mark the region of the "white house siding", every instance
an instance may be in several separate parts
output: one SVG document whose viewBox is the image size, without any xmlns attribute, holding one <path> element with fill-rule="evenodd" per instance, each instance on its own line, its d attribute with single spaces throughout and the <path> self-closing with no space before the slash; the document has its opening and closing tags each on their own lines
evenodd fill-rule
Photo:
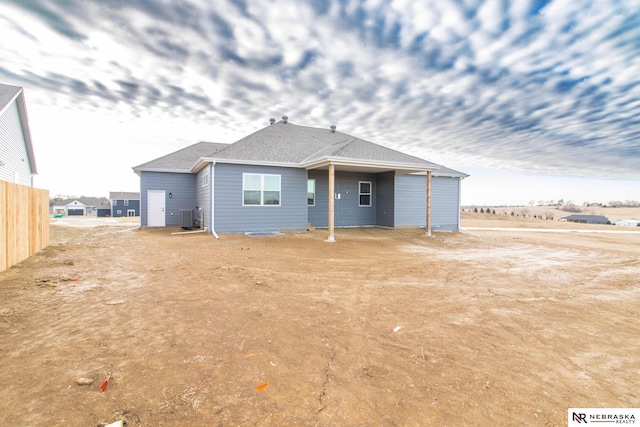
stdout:
<svg viewBox="0 0 640 427">
<path fill-rule="evenodd" d="M 217 163 L 214 168 L 214 222 L 216 232 L 256 232 L 279 231 L 306 231 L 307 217 L 307 171 L 303 169 L 256 166 L 237 165 Z M 280 206 L 243 206 L 243 173 L 276 174 L 281 176 L 281 183 Z"/>
<path fill-rule="evenodd" d="M 14 183 L 28 186 L 32 186 L 32 174 L 24 135 L 21 124 L 17 106 L 15 101 L 7 107 L 0 117 L 0 160 L 3 164 L 0 168 L 0 179 Z"/>
<path fill-rule="evenodd" d="M 196 175 L 188 173 L 141 172 L 140 203 L 140 211 L 141 227 L 148 227 L 148 190 L 165 190 L 165 209 L 166 227 L 179 226 L 179 211 L 185 209 L 195 210 L 195 208 L 198 204 L 195 188 L 196 184 Z"/>
<path fill-rule="evenodd" d="M 395 185 L 396 194 L 394 211 L 395 217 L 395 227 L 414 226 L 426 227 L 426 175 L 397 175 Z M 431 210 L 431 226 L 433 230 L 455 231 L 459 229 L 459 212 L 460 178 L 432 177 Z"/>
</svg>

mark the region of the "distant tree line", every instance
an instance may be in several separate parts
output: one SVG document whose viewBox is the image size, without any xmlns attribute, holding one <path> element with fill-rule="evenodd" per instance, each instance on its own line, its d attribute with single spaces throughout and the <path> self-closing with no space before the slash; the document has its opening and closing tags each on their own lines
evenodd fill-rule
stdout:
<svg viewBox="0 0 640 427">
<path fill-rule="evenodd" d="M 638 207 L 640 206 L 640 202 L 633 200 L 625 200 L 624 202 L 620 201 L 612 201 L 608 202 L 607 206 L 612 207 Z"/>
</svg>

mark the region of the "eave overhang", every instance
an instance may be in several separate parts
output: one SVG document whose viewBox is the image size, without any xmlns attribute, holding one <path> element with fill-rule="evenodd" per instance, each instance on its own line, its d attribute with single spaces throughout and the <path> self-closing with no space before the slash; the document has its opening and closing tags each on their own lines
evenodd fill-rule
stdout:
<svg viewBox="0 0 640 427">
<path fill-rule="evenodd" d="M 421 172 L 434 171 L 440 169 L 439 165 L 431 164 L 423 164 L 394 162 L 378 161 L 349 158 L 323 157 L 300 165 L 308 170 L 317 169 L 323 170 L 328 168 L 330 164 L 333 164 L 336 170 L 343 171 L 352 171 L 371 172 L 376 173 L 393 171 L 397 174 L 407 174 Z"/>
<path fill-rule="evenodd" d="M 282 162 L 268 161 L 254 160 L 232 159 L 209 157 L 202 157 L 197 160 L 191 168 L 189 172 L 196 173 L 202 169 L 207 165 L 211 163 L 216 164 L 232 164 L 256 166 L 282 167 L 295 168 L 299 168 L 303 167 L 299 163 L 293 162 Z"/>
<path fill-rule="evenodd" d="M 460 173 L 454 173 L 446 171 L 434 171 L 432 175 L 435 177 L 441 177 L 458 178 L 463 179 L 469 177 L 469 175 L 468 174 Z M 424 175 L 427 173 L 425 172 L 421 172 L 423 173 L 418 172 L 417 175 Z"/>
<path fill-rule="evenodd" d="M 142 172 L 147 172 L 170 173 L 182 173 L 189 174 L 193 172 L 189 169 L 180 169 L 158 168 L 147 168 L 143 167 L 141 168 L 136 167 L 132 168 L 135 173 L 140 176 L 141 171 Z"/>
<path fill-rule="evenodd" d="M 15 101 L 20 119 L 21 130 L 23 134 L 30 168 L 32 175 L 37 174 L 37 170 L 30 129 L 28 122 L 28 117 L 24 95 L 24 91 L 22 87 L 17 92 L 7 104 L 0 109 L 0 115 L 2 115 L 9 107 Z"/>
</svg>

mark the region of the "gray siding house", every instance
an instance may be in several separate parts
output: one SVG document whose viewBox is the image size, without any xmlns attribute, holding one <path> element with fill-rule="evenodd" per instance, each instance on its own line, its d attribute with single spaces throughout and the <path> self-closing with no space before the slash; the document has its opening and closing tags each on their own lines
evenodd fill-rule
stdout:
<svg viewBox="0 0 640 427">
<path fill-rule="evenodd" d="M 0 180 L 8 181 L 13 183 L 33 187 L 33 176 L 37 173 L 28 122 L 24 93 L 21 87 L 0 84 Z"/>
<path fill-rule="evenodd" d="M 426 227 L 429 234 L 432 230 L 457 231 L 459 227 L 461 180 L 469 175 L 373 143 L 335 130 L 295 125 L 284 116 L 281 121 L 270 120 L 270 125 L 231 144 L 201 142 L 132 168 L 140 177 L 140 214 L 142 227 L 164 227 L 180 225 L 181 210 L 193 210 L 195 219 L 211 233 L 265 232 L 278 231 L 305 231 L 309 225 L 329 229 L 329 241 L 334 240 L 334 227 Z"/>
<path fill-rule="evenodd" d="M 110 213 L 111 217 L 140 217 L 140 193 L 134 192 L 110 192 L 109 198 L 111 203 L 111 211 Z"/>
</svg>

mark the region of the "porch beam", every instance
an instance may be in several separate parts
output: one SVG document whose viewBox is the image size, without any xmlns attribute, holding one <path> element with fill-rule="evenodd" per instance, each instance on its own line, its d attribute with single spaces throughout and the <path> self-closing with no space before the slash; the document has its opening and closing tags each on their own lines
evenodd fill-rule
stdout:
<svg viewBox="0 0 640 427">
<path fill-rule="evenodd" d="M 431 237 L 431 200 L 432 172 L 427 170 L 426 185 L 426 235 Z"/>
<path fill-rule="evenodd" d="M 335 167 L 333 163 L 330 163 L 329 166 L 328 179 L 329 183 L 328 194 L 328 231 L 329 235 L 326 241 L 329 242 L 335 242 L 334 231 L 334 214 L 335 192 Z"/>
</svg>

